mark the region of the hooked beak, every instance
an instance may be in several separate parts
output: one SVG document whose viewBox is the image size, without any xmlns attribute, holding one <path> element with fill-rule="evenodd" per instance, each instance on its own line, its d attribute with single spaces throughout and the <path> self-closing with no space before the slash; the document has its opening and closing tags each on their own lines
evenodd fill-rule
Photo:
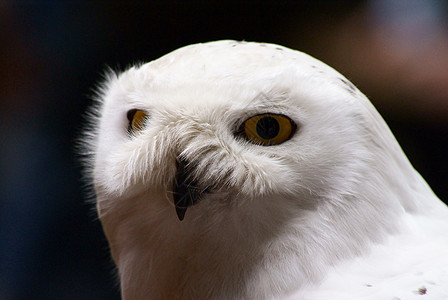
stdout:
<svg viewBox="0 0 448 300">
<path fill-rule="evenodd" d="M 178 161 L 178 166 L 176 175 L 174 179 L 173 188 L 173 199 L 176 210 L 177 216 L 181 222 L 184 218 L 185 214 L 188 207 L 193 205 L 198 202 L 203 192 L 203 190 L 199 188 L 196 182 L 192 180 L 188 170 L 188 163 L 186 160 L 179 158 Z"/>
</svg>

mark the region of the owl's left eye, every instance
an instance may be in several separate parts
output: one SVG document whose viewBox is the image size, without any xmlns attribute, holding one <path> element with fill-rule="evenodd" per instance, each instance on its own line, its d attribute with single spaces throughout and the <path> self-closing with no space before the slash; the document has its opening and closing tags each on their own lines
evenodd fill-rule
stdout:
<svg viewBox="0 0 448 300">
<path fill-rule="evenodd" d="M 128 131 L 129 134 L 135 133 L 142 130 L 144 128 L 145 122 L 148 117 L 148 115 L 145 111 L 137 109 L 132 109 L 127 112 L 127 118 L 129 122 Z"/>
<path fill-rule="evenodd" d="M 239 134 L 242 135 L 251 142 L 264 146 L 277 145 L 286 141 L 292 137 L 296 130 L 297 126 L 290 118 L 281 114 L 265 113 L 250 117 L 242 124 L 242 128 L 239 130 Z"/>
</svg>

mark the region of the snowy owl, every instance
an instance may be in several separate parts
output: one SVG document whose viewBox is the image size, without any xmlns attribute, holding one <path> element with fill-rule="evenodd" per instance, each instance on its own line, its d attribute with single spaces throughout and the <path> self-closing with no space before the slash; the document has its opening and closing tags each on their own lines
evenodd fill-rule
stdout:
<svg viewBox="0 0 448 300">
<path fill-rule="evenodd" d="M 101 86 L 85 140 L 86 166 L 96 194 L 97 210 L 118 271 L 123 299 L 403 299 L 448 299 L 448 208 L 436 197 L 422 177 L 413 168 L 384 121 L 366 97 L 343 76 L 327 65 L 303 53 L 273 44 L 227 40 L 186 46 L 149 63 L 134 66 L 121 73 L 111 72 Z"/>
</svg>

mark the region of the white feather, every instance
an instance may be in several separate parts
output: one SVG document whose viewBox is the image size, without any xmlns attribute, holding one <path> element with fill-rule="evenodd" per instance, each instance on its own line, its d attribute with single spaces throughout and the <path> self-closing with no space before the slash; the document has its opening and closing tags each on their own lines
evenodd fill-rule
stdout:
<svg viewBox="0 0 448 300">
<path fill-rule="evenodd" d="M 448 209 L 435 195 L 411 165 L 383 120 L 365 96 L 335 70 L 303 53 L 272 44 L 220 41 L 184 47 L 154 61 L 108 77 L 100 92 L 98 113 L 88 134 L 87 152 L 91 158 L 86 163 L 96 191 L 98 212 L 119 271 L 123 299 L 394 299 L 414 299 L 425 295 L 425 299 L 448 299 Z M 266 112 L 284 114 L 296 122 L 298 130 L 290 140 L 275 146 L 260 146 L 235 137 L 237 126 L 253 115 Z M 199 203 L 189 208 L 184 221 L 178 221 L 172 201 L 172 186 L 178 156 L 195 165 L 193 175 L 202 186 L 213 186 L 214 192 L 206 194 Z M 131 137 L 128 133 L 127 111 L 139 108 L 150 113 L 145 128 Z"/>
</svg>

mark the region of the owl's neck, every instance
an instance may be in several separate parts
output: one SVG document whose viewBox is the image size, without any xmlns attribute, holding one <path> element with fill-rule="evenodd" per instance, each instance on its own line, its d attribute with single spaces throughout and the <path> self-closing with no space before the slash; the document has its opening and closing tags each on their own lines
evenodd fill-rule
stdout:
<svg viewBox="0 0 448 300">
<path fill-rule="evenodd" d="M 219 215 L 204 216 L 200 210 L 200 205 L 189 211 L 184 221 L 180 222 L 175 218 L 174 211 L 159 207 L 148 207 L 148 199 L 136 199 L 133 203 L 133 211 L 122 215 L 123 219 L 119 228 L 108 228 L 107 218 L 103 219 L 103 224 L 111 246 L 114 259 L 119 267 L 123 299 L 175 299 L 246 298 L 259 299 L 275 297 L 286 294 L 303 286 L 320 280 L 321 276 L 338 260 L 355 256 L 367 250 L 369 243 L 380 240 L 385 232 L 378 232 L 383 224 L 366 225 L 363 216 L 373 211 L 363 212 L 362 206 L 353 209 L 362 217 L 354 217 L 354 212 L 345 208 L 339 209 L 328 205 L 316 206 L 312 208 L 296 208 L 291 199 L 281 198 L 258 199 L 259 212 L 240 204 L 237 208 L 224 208 Z M 286 205 L 277 205 L 282 202 Z"/>
</svg>

